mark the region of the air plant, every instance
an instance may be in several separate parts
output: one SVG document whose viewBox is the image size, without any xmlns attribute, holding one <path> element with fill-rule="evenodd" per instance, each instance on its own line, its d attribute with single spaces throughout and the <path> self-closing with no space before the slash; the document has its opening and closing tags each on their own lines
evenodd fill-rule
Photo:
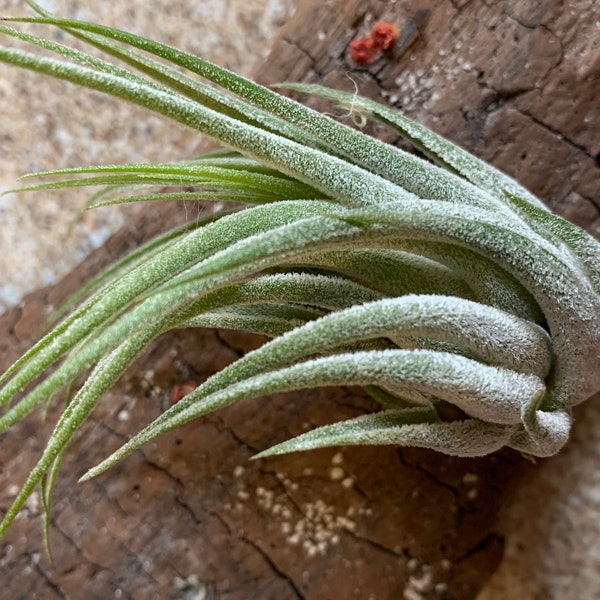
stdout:
<svg viewBox="0 0 600 600">
<path fill-rule="evenodd" d="M 278 93 L 178 49 L 113 28 L 54 17 L 29 0 L 41 17 L 14 20 L 59 28 L 99 49 L 123 66 L 2 24 L 0 32 L 44 49 L 58 57 L 0 46 L 0 60 L 131 101 L 215 138 L 224 148 L 193 160 L 163 164 L 131 164 L 83 167 L 42 173 L 53 180 L 23 188 L 34 191 L 103 184 L 104 189 L 93 197 L 93 206 L 122 202 L 196 199 L 240 202 L 238 210 L 221 211 L 174 229 L 136 250 L 90 282 L 75 299 L 68 315 L 0 377 L 1 431 L 8 429 L 84 373 L 88 377 L 61 414 L 42 454 L 0 526 L 2 535 L 39 483 L 47 507 L 60 460 L 72 437 L 102 397 L 146 346 L 166 331 L 182 327 L 234 328 L 264 334 L 273 339 L 206 380 L 80 479 L 94 477 L 157 436 L 219 408 L 260 395 L 319 386 L 360 385 L 380 403 L 381 411 L 318 428 L 260 453 L 264 456 L 335 445 L 388 444 L 425 447 L 455 456 L 480 456 L 506 446 L 533 456 L 552 456 L 568 441 L 572 407 L 600 390 L 600 245 L 585 232 L 548 211 L 541 202 L 511 178 L 392 109 L 353 94 L 311 85 L 286 85 L 300 92 L 317 95 L 351 110 L 363 119 L 381 121 L 413 144 L 425 158 L 380 141 Z"/>
</svg>

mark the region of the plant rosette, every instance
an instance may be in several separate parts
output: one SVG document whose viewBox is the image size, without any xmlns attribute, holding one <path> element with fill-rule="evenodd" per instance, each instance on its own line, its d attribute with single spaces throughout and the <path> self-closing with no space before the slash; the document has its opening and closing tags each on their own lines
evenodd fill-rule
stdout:
<svg viewBox="0 0 600 600">
<path fill-rule="evenodd" d="M 81 479 L 94 477 L 159 435 L 217 409 L 264 394 L 330 385 L 360 385 L 381 404 L 381 411 L 318 428 L 262 452 L 259 457 L 342 444 L 386 444 L 418 446 L 457 456 L 480 456 L 506 446 L 535 457 L 556 454 L 569 438 L 571 408 L 600 390 L 600 245 L 584 231 L 555 215 L 513 179 L 394 110 L 357 95 L 312 85 L 288 84 L 286 88 L 318 96 L 392 128 L 422 152 L 424 159 L 364 134 L 279 93 L 177 49 L 146 38 L 96 24 L 56 18 L 29 0 L 39 17 L 14 20 L 59 29 L 104 51 L 109 61 L 14 28 L 5 20 L 0 33 L 46 50 L 44 55 L 0 45 L 1 61 L 128 100 L 216 139 L 224 148 L 195 159 L 165 164 L 131 164 L 83 167 L 40 173 L 51 180 L 30 185 L 23 190 L 49 190 L 82 186 L 105 186 L 90 201 L 91 208 L 113 203 L 190 199 L 240 202 L 240 210 L 218 212 L 168 232 L 137 249 L 88 283 L 59 313 L 63 320 L 2 375 L 0 430 L 5 431 L 84 373 L 86 381 L 65 406 L 43 453 L 0 525 L 3 534 L 37 485 L 41 485 L 46 510 L 65 448 L 92 410 L 142 350 L 161 334 L 178 327 L 222 327 L 258 332 L 273 339 L 198 385 L 192 385 L 161 415 Z"/>
</svg>

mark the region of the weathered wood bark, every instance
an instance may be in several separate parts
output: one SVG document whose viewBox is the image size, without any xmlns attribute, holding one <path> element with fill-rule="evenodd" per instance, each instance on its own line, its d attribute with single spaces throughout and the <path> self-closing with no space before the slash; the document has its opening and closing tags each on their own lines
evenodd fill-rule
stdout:
<svg viewBox="0 0 600 600">
<path fill-rule="evenodd" d="M 360 448 L 313 452 L 257 462 L 247 461 L 254 452 L 311 427 L 372 409 L 372 403 L 355 389 L 331 389 L 274 396 L 236 406 L 170 433 L 97 480 L 77 486 L 76 477 L 164 409 L 173 386 L 189 379 L 199 381 L 263 340 L 227 332 L 179 331 L 163 338 L 145 353 L 93 415 L 67 454 L 52 511 L 51 536 L 54 565 L 44 555 L 41 540 L 39 500 L 34 497 L 3 543 L 0 566 L 6 598 L 142 598 L 313 599 L 344 598 L 473 599 L 502 559 L 503 529 L 498 515 L 521 476 L 553 471 L 553 459 L 532 467 L 510 450 L 482 459 L 457 460 L 430 452 L 389 448 Z M 587 29 L 600 15 L 592 0 L 580 2 L 575 12 L 554 0 L 533 3 L 432 0 L 425 2 L 324 1 L 304 0 L 284 30 L 259 75 L 261 81 L 310 80 L 351 89 L 355 81 L 361 93 L 388 101 L 517 177 L 561 213 L 596 233 L 600 232 L 598 168 L 600 108 L 597 102 L 600 56 Z M 110 257 L 126 249 L 133 230 L 144 236 L 177 215 L 165 207 L 151 210 L 129 231 L 121 232 L 56 288 L 40 291 L 0 320 L 0 345 L 4 367 L 39 335 L 47 310 Z M 37 414 L 3 437 L 0 446 L 0 507 L 6 507 L 42 447 L 50 428 Z M 348 54 L 348 42 L 380 19 L 397 22 L 403 32 L 395 50 L 367 68 L 354 64 Z M 584 440 L 598 414 L 594 404 L 582 409 L 576 436 Z M 394 143 L 395 138 L 379 128 L 375 133 Z M 551 586 L 544 597 L 557 597 Z"/>
</svg>

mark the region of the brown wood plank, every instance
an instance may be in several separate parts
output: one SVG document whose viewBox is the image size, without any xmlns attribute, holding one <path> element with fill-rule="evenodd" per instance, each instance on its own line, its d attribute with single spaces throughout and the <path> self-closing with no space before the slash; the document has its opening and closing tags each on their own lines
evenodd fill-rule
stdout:
<svg viewBox="0 0 600 600">
<path fill-rule="evenodd" d="M 342 389 L 269 397 L 221 411 L 168 434 L 95 481 L 77 486 L 76 477 L 163 410 L 175 385 L 189 379 L 199 381 L 260 342 L 260 338 L 225 332 L 176 331 L 153 345 L 106 398 L 70 448 L 57 489 L 51 529 L 54 565 L 43 555 L 39 503 L 34 499 L 3 541 L 0 565 L 6 598 L 127 598 L 310 599 L 349 598 L 473 599 L 498 565 L 502 555 L 503 527 L 498 515 L 521 477 L 546 473 L 580 451 L 532 467 L 510 450 L 480 459 L 454 459 L 430 452 L 389 448 L 357 448 L 314 452 L 249 463 L 251 454 L 304 429 L 370 409 L 374 405 L 356 390 Z M 576 15 L 563 3 L 551 0 L 534 3 L 445 0 L 388 2 L 300 0 L 295 17 L 286 25 L 258 76 L 263 83 L 286 80 L 317 81 L 359 92 L 388 102 L 513 174 L 562 214 L 595 233 L 600 233 L 598 160 L 600 124 L 598 98 L 599 54 L 591 39 L 590 20 L 597 11 L 592 1 L 583 1 Z M 106 262 L 107 254 L 121 253 L 131 242 L 131 232 L 145 238 L 172 213 L 164 208 L 121 232 L 57 287 L 36 292 L 21 306 L 0 319 L 0 340 L 4 367 L 39 335 L 48 305 L 55 303 Z M 0 507 L 6 507 L 50 430 L 37 414 L 4 436 L 0 448 Z M 403 33 L 396 49 L 368 67 L 357 65 L 349 58 L 348 43 L 378 20 L 396 22 Z M 598 412 L 584 407 L 576 439 L 590 431 Z M 382 128 L 372 128 L 383 139 L 397 140 Z"/>
</svg>

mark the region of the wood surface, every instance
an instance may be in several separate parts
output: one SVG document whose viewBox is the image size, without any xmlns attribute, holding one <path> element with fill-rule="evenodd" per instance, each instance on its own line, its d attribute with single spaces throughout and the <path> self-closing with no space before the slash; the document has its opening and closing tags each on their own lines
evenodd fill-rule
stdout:
<svg viewBox="0 0 600 600">
<path fill-rule="evenodd" d="M 475 598 L 501 563 L 506 543 L 506 515 L 530 481 L 553 473 L 553 465 L 574 469 L 567 457 L 576 460 L 599 419 L 596 401 L 578 411 L 575 450 L 533 466 L 511 450 L 480 459 L 454 459 L 429 451 L 389 448 L 347 448 L 318 451 L 259 461 L 248 461 L 255 452 L 312 427 L 376 408 L 358 389 L 327 389 L 272 396 L 244 403 L 199 420 L 160 438 L 96 480 L 80 485 L 75 482 L 82 473 L 166 408 L 174 387 L 188 380 L 200 381 L 264 340 L 232 332 L 181 330 L 163 337 L 150 347 L 100 405 L 71 446 L 57 486 L 51 520 L 52 564 L 43 551 L 39 496 L 33 498 L 0 547 L 0 571 L 5 597 L 53 599 L 158 598 L 203 599 L 435 599 L 462 600 Z M 596 234 L 600 233 L 599 199 L 600 107 L 598 101 L 600 51 L 594 42 L 592 24 L 600 17 L 593 1 L 581 1 L 576 11 L 558 1 L 431 1 L 301 0 L 256 77 L 266 83 L 288 80 L 318 82 L 359 92 L 393 105 L 513 175 L 557 211 Z M 195 209 L 164 206 L 145 211 L 57 286 L 31 294 L 22 305 L 0 319 L 0 353 L 4 367 L 40 335 L 48 309 L 113 258 L 166 225 L 192 215 Z M 5 509 L 44 445 L 52 420 L 35 415 L 0 439 L 0 507 Z M 380 20 L 395 22 L 402 32 L 397 47 L 370 66 L 356 65 L 349 56 L 348 43 Z M 532 559 L 531 598 L 564 598 L 548 583 L 546 566 Z M 374 134 L 394 144 L 399 140 L 381 127 L 369 127 Z M 535 529 L 539 544 L 544 544 L 544 526 Z"/>
</svg>

